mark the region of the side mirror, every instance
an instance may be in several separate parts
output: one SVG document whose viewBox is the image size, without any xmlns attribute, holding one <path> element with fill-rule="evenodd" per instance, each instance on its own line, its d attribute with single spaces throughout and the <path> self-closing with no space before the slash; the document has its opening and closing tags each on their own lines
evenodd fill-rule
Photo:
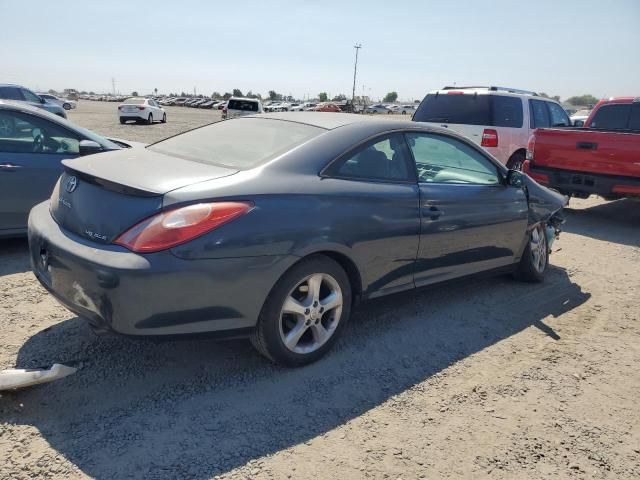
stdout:
<svg viewBox="0 0 640 480">
<path fill-rule="evenodd" d="M 507 174 L 506 181 L 507 185 L 518 188 L 521 188 L 524 184 L 524 180 L 523 173 L 518 170 L 509 170 Z"/>
<path fill-rule="evenodd" d="M 101 152 L 103 150 L 102 146 L 98 143 L 94 141 L 88 140 L 81 140 L 79 144 L 79 154 L 82 156 L 88 155 Z"/>
</svg>

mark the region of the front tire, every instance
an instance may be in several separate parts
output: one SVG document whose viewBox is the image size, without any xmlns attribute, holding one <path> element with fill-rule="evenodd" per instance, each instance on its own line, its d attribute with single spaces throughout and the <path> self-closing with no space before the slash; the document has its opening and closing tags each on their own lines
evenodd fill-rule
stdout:
<svg viewBox="0 0 640 480">
<path fill-rule="evenodd" d="M 543 281 L 545 272 L 548 265 L 549 254 L 546 237 L 546 229 L 544 224 L 538 224 L 529 234 L 528 241 L 520 261 L 515 272 L 515 276 L 518 280 L 538 283 Z"/>
<path fill-rule="evenodd" d="M 297 367 L 309 364 L 319 359 L 332 347 L 349 319 L 351 307 L 351 286 L 346 273 L 338 263 L 328 257 L 317 255 L 300 261 L 285 273 L 272 289 L 261 311 L 257 325 L 251 337 L 252 344 L 258 351 L 274 363 L 290 367 Z"/>
<path fill-rule="evenodd" d="M 71 109 L 71 105 L 68 103 L 64 103 L 63 106 L 64 110 L 69 110 Z"/>
</svg>

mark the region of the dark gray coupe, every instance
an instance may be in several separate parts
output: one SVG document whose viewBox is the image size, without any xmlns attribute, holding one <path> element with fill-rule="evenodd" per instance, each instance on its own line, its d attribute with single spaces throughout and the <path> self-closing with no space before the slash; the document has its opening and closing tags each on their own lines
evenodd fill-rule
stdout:
<svg viewBox="0 0 640 480">
<path fill-rule="evenodd" d="M 321 357 L 339 337 L 355 302 L 487 271 L 512 271 L 522 280 L 542 281 L 553 239 L 558 235 L 565 198 L 539 185 L 520 172 L 509 171 L 487 153 L 461 136 L 414 122 L 362 118 L 358 115 L 302 112 L 250 116 L 205 126 L 143 148 L 109 152 L 68 161 L 50 200 L 33 208 L 28 222 L 32 268 L 40 282 L 70 310 L 89 319 L 94 329 L 132 335 L 163 335 L 207 332 L 250 336 L 255 347 L 274 362 L 292 366 L 303 365 Z"/>
</svg>

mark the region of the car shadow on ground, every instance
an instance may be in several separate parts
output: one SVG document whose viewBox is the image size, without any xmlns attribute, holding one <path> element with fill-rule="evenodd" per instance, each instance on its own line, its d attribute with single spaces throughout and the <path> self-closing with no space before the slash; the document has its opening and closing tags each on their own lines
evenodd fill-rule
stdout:
<svg viewBox="0 0 640 480">
<path fill-rule="evenodd" d="M 10 239 L 0 239 L 0 276 L 24 272 L 31 270 L 28 252 L 28 243 L 26 238 L 14 238 Z"/>
<path fill-rule="evenodd" d="M 624 245 L 640 247 L 640 202 L 636 200 L 623 199 L 605 203 L 582 209 L 576 208 L 569 208 L 565 209 L 567 220 L 562 229 L 567 232 L 592 238 Z"/>
<path fill-rule="evenodd" d="M 58 382 L 2 396 L 0 410 L 6 423 L 35 426 L 53 448 L 91 477 L 208 478 L 328 432 L 463 359 L 532 326 L 541 329 L 552 342 L 560 338 L 546 322 L 586 302 L 590 296 L 573 283 L 564 270 L 552 267 L 544 284 L 522 284 L 503 276 L 481 281 L 468 281 L 424 291 L 401 294 L 363 304 L 357 309 L 336 348 L 320 361 L 302 369 L 286 369 L 273 366 L 256 354 L 245 340 L 218 342 L 206 338 L 175 341 L 149 341 L 120 337 L 95 337 L 82 319 L 73 318 L 37 333 L 21 347 L 17 360 L 17 367 L 47 366 L 54 362 L 66 362 L 80 367 L 76 374 Z"/>
</svg>

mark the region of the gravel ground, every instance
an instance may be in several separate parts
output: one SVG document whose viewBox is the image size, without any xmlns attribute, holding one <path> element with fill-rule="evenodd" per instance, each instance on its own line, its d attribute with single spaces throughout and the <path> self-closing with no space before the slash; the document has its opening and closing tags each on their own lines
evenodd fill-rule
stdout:
<svg viewBox="0 0 640 480">
<path fill-rule="evenodd" d="M 564 234 L 553 246 L 552 266 L 543 285 L 523 284 L 501 277 L 397 295 L 363 305 L 355 313 L 336 349 L 326 358 L 307 368 L 288 370 L 269 365 L 244 341 L 216 342 L 212 340 L 148 341 L 94 336 L 84 322 L 57 304 L 37 283 L 30 272 L 24 239 L 0 242 L 0 367 L 37 367 L 62 362 L 79 367 L 78 373 L 61 381 L 18 392 L 4 393 L 0 399 L 0 478 L 279 478 L 370 478 L 625 479 L 640 478 L 640 373 L 640 210 L 637 202 L 572 201 Z M 171 108 L 167 125 L 141 126 L 117 125 L 113 104 L 82 102 L 70 119 L 101 133 L 147 142 L 217 119 L 218 112 Z"/>
</svg>

